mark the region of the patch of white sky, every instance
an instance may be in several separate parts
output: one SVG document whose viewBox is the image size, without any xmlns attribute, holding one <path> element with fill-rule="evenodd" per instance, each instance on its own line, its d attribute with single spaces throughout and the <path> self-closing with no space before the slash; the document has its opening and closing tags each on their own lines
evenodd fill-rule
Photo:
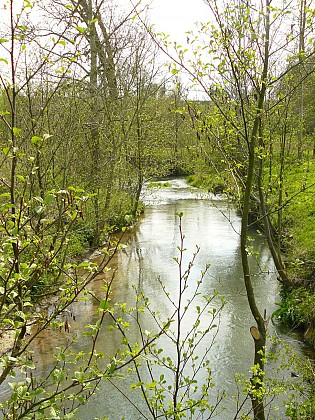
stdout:
<svg viewBox="0 0 315 420">
<path fill-rule="evenodd" d="M 169 36 L 168 40 L 172 43 L 176 42 L 177 45 L 182 45 L 189 50 L 190 48 L 187 44 L 187 38 L 191 38 L 188 33 L 195 30 L 198 24 L 208 22 L 211 18 L 210 10 L 203 0 L 143 0 L 137 8 L 142 9 L 147 5 L 147 16 L 149 24 L 154 26 L 154 32 L 165 34 Z M 117 4 L 124 8 L 130 9 L 132 6 L 137 4 L 136 0 L 116 0 Z M 189 97 L 203 97 L 196 87 L 190 90 Z M 181 77 L 184 84 L 188 84 L 188 78 L 183 75 Z M 171 60 L 166 58 L 166 62 Z"/>
<path fill-rule="evenodd" d="M 154 25 L 154 33 L 162 32 L 169 35 L 169 41 L 183 45 L 184 48 L 188 48 L 188 58 L 190 54 L 191 45 L 187 45 L 187 37 L 191 37 L 186 33 L 192 30 L 196 30 L 196 26 L 211 21 L 215 24 L 209 6 L 202 0 L 141 0 L 141 6 L 148 5 L 148 15 L 149 23 Z M 274 49 L 279 49 L 279 46 L 286 44 L 287 35 L 298 20 L 297 16 L 298 10 L 294 8 L 295 0 L 274 0 L 273 5 L 281 10 L 290 9 L 293 13 L 287 16 L 285 13 L 273 23 L 273 37 L 271 41 Z M 207 98 L 207 94 L 199 92 L 197 87 L 190 91 L 190 96 Z M 119 4 L 123 4 L 127 5 L 136 4 L 136 0 L 115 0 Z M 218 4 L 224 5 L 219 0 Z M 284 53 L 288 53 L 285 49 Z M 186 78 L 184 75 L 184 83 Z"/>
<path fill-rule="evenodd" d="M 155 25 L 156 31 L 165 33 L 170 35 L 171 39 L 180 42 L 184 39 L 185 33 L 193 28 L 197 22 L 205 21 L 210 14 L 209 12 L 209 8 L 203 0 L 142 0 L 141 3 L 134 0 L 116 0 L 117 4 L 123 7 L 129 8 L 133 5 L 139 4 L 138 8 L 142 9 L 147 6 L 149 22 Z"/>
<path fill-rule="evenodd" d="M 209 13 L 209 7 L 201 0 L 197 1 L 185 0 L 153 0 L 149 9 L 149 16 L 151 21 L 156 27 L 159 30 L 170 35 L 172 39 L 181 42 L 184 37 L 186 32 L 194 28 L 196 23 L 207 20 Z"/>
</svg>

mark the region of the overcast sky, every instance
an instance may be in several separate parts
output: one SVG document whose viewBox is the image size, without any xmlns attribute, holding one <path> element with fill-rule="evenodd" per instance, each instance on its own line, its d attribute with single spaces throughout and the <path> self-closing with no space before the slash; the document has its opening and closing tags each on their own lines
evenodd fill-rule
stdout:
<svg viewBox="0 0 315 420">
<path fill-rule="evenodd" d="M 209 10 L 202 0 L 153 0 L 150 13 L 152 23 L 155 23 L 158 29 L 169 34 L 173 37 L 179 35 L 183 35 L 187 30 L 192 29 L 196 21 L 206 21 Z"/>
<path fill-rule="evenodd" d="M 188 30 L 193 29 L 195 22 L 206 21 L 209 14 L 209 8 L 204 4 L 203 0 L 142 0 L 142 4 L 150 4 L 149 14 L 150 22 L 151 24 L 155 24 L 157 31 L 166 33 L 170 35 L 172 40 L 176 40 L 180 41 L 180 38 L 184 39 L 185 35 L 184 35 Z M 116 0 L 119 5 L 119 3 L 130 6 L 130 0 Z M 137 0 L 132 0 L 133 4 L 137 4 Z"/>
</svg>

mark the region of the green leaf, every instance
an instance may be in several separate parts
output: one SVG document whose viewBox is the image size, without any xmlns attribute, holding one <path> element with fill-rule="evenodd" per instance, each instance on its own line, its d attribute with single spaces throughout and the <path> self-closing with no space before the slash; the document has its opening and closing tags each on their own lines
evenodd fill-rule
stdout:
<svg viewBox="0 0 315 420">
<path fill-rule="evenodd" d="M 62 361 L 64 361 L 62 362 L 66 361 L 66 357 L 65 353 L 61 352 L 62 353 L 58 353 L 56 356 L 57 360 Z"/>
<path fill-rule="evenodd" d="M 31 139 L 32 144 L 36 145 L 40 142 L 42 141 L 42 137 L 37 136 L 33 136 Z"/>
<path fill-rule="evenodd" d="M 108 309 L 108 301 L 107 299 L 103 299 L 100 303 L 99 308 L 105 311 L 106 310 Z"/>
<path fill-rule="evenodd" d="M 76 371 L 74 374 L 74 379 L 78 381 L 79 383 L 83 384 L 86 378 L 84 372 L 80 371 Z"/>
<path fill-rule="evenodd" d="M 45 393 L 45 390 L 43 388 L 39 387 L 35 389 L 34 392 L 36 396 L 41 394 Z"/>
<path fill-rule="evenodd" d="M 43 218 L 42 220 L 41 218 L 41 224 L 45 223 L 50 224 L 54 222 L 54 219 Z"/>
<path fill-rule="evenodd" d="M 10 193 L 2 193 L 1 195 L 0 193 L 0 198 L 10 198 L 11 197 Z"/>
<path fill-rule="evenodd" d="M 35 369 L 36 366 L 35 365 L 33 361 L 32 360 L 28 360 L 24 362 L 24 365 L 28 368 L 32 370 Z"/>
<path fill-rule="evenodd" d="M 44 198 L 44 202 L 45 204 L 49 204 L 55 199 L 55 195 L 52 193 L 48 193 Z"/>
<path fill-rule="evenodd" d="M 8 39 L 4 38 L 0 38 L 0 43 L 4 43 L 10 41 Z"/>
<path fill-rule="evenodd" d="M 24 322 L 26 320 L 26 316 L 24 312 L 20 311 L 17 311 L 17 316 L 19 316 Z"/>
<path fill-rule="evenodd" d="M 154 381 L 150 383 L 146 383 L 145 388 L 146 386 L 146 389 L 150 390 L 154 390 L 156 388 L 157 384 L 157 383 L 158 382 Z"/>
<path fill-rule="evenodd" d="M 113 362 L 110 366 L 109 370 L 109 374 L 115 373 L 114 372 L 116 368 L 115 362 L 114 364 Z"/>
<path fill-rule="evenodd" d="M 83 34 L 85 34 L 86 30 L 86 29 L 80 26 L 76 26 L 76 29 Z"/>
<path fill-rule="evenodd" d="M 53 419 L 57 420 L 57 419 L 59 420 L 60 418 L 57 414 L 56 409 L 55 411 L 54 407 L 50 407 L 50 412 Z"/>
<path fill-rule="evenodd" d="M 21 175 L 16 175 L 16 178 L 23 182 L 24 184 L 26 181 L 26 179 Z"/>
<path fill-rule="evenodd" d="M 24 7 L 27 8 L 32 8 L 33 6 L 33 5 L 30 0 L 24 0 Z"/>
<path fill-rule="evenodd" d="M 13 127 L 13 131 L 12 129 L 14 135 L 19 136 L 21 133 L 21 128 Z"/>
<path fill-rule="evenodd" d="M 42 206 L 37 206 L 34 210 L 37 215 L 39 215 L 43 213 L 44 209 L 44 207 Z"/>
</svg>

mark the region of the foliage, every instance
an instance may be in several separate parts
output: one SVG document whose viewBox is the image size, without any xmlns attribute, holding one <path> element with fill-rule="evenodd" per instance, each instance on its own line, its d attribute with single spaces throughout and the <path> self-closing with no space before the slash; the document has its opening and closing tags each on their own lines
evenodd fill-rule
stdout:
<svg viewBox="0 0 315 420">
<path fill-rule="evenodd" d="M 315 179 L 315 162 L 307 157 L 304 162 L 287 162 L 285 177 L 283 181 L 283 188 L 285 198 L 283 204 L 283 222 L 286 230 L 283 232 L 282 243 L 284 250 L 287 250 L 289 255 L 294 255 L 303 265 L 304 276 L 307 276 L 307 264 L 313 260 L 313 232 L 310 228 L 313 223 L 313 216 Z M 277 166 L 275 163 L 273 169 L 273 174 L 270 179 L 269 187 L 269 198 L 270 204 L 273 204 L 277 198 Z M 294 259 L 288 262 L 292 267 L 292 271 L 294 271 Z M 298 274 L 303 276 L 302 272 Z"/>
<path fill-rule="evenodd" d="M 288 290 L 284 289 L 281 294 L 281 301 L 276 304 L 280 307 L 273 313 L 273 318 L 279 319 L 282 322 L 291 326 L 295 328 L 304 328 L 305 331 L 308 326 L 314 322 L 315 314 L 315 295 L 308 290 L 302 287 L 298 288 L 293 288 Z"/>
<path fill-rule="evenodd" d="M 156 419 L 161 417 L 173 419 L 189 418 L 207 413 L 208 418 L 215 414 L 225 396 L 224 392 L 215 396 L 211 391 L 214 385 L 211 373 L 210 352 L 218 332 L 220 315 L 225 300 L 214 291 L 212 296 L 202 295 L 202 287 L 208 267 L 202 272 L 196 281 L 192 276 L 191 271 L 199 252 L 198 246 L 185 269 L 184 262 L 185 253 L 184 242 L 184 236 L 182 225 L 182 214 L 179 215 L 180 244 L 178 248 L 178 257 L 173 258 L 178 267 L 178 283 L 173 291 L 166 290 L 164 285 L 160 283 L 162 293 L 170 305 L 170 314 L 167 318 L 152 306 L 144 290 L 137 290 L 138 303 L 142 302 L 144 313 L 140 312 L 136 319 L 141 332 L 142 346 L 146 348 L 146 361 L 136 361 L 133 369 L 136 373 L 138 381 L 131 385 L 131 390 L 141 390 L 145 402 L 152 418 Z M 157 331 L 162 330 L 166 333 L 148 347 L 147 342 L 157 333 L 153 330 L 148 332 L 145 328 L 149 314 L 152 318 Z M 218 310 L 215 305 L 219 306 Z"/>
<path fill-rule="evenodd" d="M 288 406 L 286 413 L 286 414 L 290 419 L 295 420 L 309 420 L 315 417 L 315 400 L 313 396 L 312 395 L 309 399 L 304 402 L 300 402 L 296 401 L 294 396 L 293 396 L 291 401 L 289 401 Z"/>
<path fill-rule="evenodd" d="M 104 285 L 102 298 L 93 296 L 97 303 L 97 321 L 88 325 L 84 334 L 91 346 L 86 353 L 73 351 L 74 337 L 70 332 L 70 321 L 73 302 L 90 297 L 89 286 L 93 279 L 104 272 L 118 249 L 119 241 L 106 242 L 99 264 L 88 261 L 73 261 L 73 257 L 95 242 L 95 229 L 100 240 L 100 230 L 110 218 L 109 211 L 118 204 L 114 217 L 124 219 L 119 221 L 121 227 L 131 222 L 137 213 L 138 205 L 133 215 L 133 190 L 121 174 L 126 167 L 110 157 L 117 144 L 113 140 L 121 134 L 117 131 L 103 149 L 99 146 L 96 151 L 94 140 L 104 140 L 106 122 L 99 123 L 97 133 L 91 117 L 91 110 L 95 110 L 90 88 L 82 75 L 78 78 L 73 74 L 79 63 L 78 45 L 69 41 L 75 34 L 65 15 L 59 34 L 52 34 L 48 24 L 47 31 L 36 38 L 41 29 L 32 25 L 33 5 L 29 2 L 16 3 L 11 0 L 5 9 L 9 24 L 2 27 L 4 37 L 0 43 L 1 53 L 11 59 L 1 59 L 0 123 L 1 131 L 0 250 L 0 330 L 8 345 L 2 352 L 0 359 L 0 385 L 8 384 L 10 388 L 7 398 L 0 405 L 4 418 L 73 418 L 77 408 L 93 394 L 100 380 L 113 376 L 124 365 L 136 359 L 144 349 L 135 349 L 132 353 L 116 352 L 116 358 L 110 354 L 104 366 L 104 356 L 96 351 L 96 342 L 105 317 L 112 319 L 112 327 L 123 330 L 129 325 L 120 317 L 115 318 L 115 310 L 109 305 L 111 280 Z M 56 350 L 54 355 L 55 363 L 44 378 L 35 373 L 37 365 L 34 348 L 40 334 L 52 332 L 62 335 L 62 330 L 69 335 L 69 343 Z M 104 154 L 107 159 L 101 168 L 99 159 Z M 26 45 L 36 47 L 32 53 Z M 77 30 L 82 36 L 86 31 Z M 100 200 L 101 193 L 107 196 Z M 125 215 L 131 215 L 128 221 Z"/>
<path fill-rule="evenodd" d="M 147 188 L 164 188 L 171 187 L 171 183 L 167 181 L 165 182 L 151 182 L 147 184 Z"/>
<path fill-rule="evenodd" d="M 91 247 L 93 239 L 93 229 L 80 221 L 74 227 L 69 234 L 68 253 L 70 258 L 82 257 L 85 251 Z"/>
<path fill-rule="evenodd" d="M 204 172 L 199 174 L 189 175 L 187 178 L 187 183 L 195 187 L 202 188 L 206 190 L 215 194 L 226 192 L 227 188 L 227 186 L 221 176 L 216 175 L 218 174 L 212 173 L 208 173 Z"/>
<path fill-rule="evenodd" d="M 249 303 L 261 337 L 255 341 L 255 362 L 248 391 L 258 418 L 264 418 L 263 403 L 266 392 L 264 376 L 266 322 L 256 304 L 247 263 L 247 233 L 250 223 L 258 221 L 265 234 L 282 282 L 306 286 L 299 289 L 287 289 L 274 316 L 294 325 L 315 326 L 313 285 L 314 271 L 314 189 L 315 185 L 313 99 L 313 40 L 305 48 L 305 40 L 312 31 L 313 10 L 296 7 L 283 9 L 268 2 L 261 8 L 252 2 L 228 5 L 206 0 L 213 20 L 201 26 L 197 37 L 191 32 L 187 38 L 188 48 L 175 44 L 176 56 L 170 68 L 172 83 L 167 82 L 157 63 L 155 47 L 143 24 L 139 25 L 133 14 L 122 16 L 94 1 L 36 2 L 10 0 L 3 6 L 4 24 L 1 28 L 0 144 L 1 173 L 0 186 L 0 329 L 12 338 L 11 348 L 1 356 L 0 384 L 8 381 L 9 376 L 23 375 L 10 383 L 11 395 L 0 407 L 7 418 L 71 418 L 79 405 L 95 391 L 98 382 L 115 374 L 130 362 L 136 365 L 142 353 L 148 357 L 147 368 L 152 380 L 138 383 L 151 414 L 178 418 L 190 413 L 216 410 L 207 400 L 212 381 L 208 361 L 196 361 L 193 351 L 212 329 L 218 313 L 211 306 L 213 297 L 204 296 L 204 306 L 198 306 L 192 329 L 186 333 L 180 329 L 193 304 L 183 306 L 182 299 L 188 291 L 189 266 L 186 271 L 182 265 L 183 243 L 179 248 L 180 256 L 176 261 L 180 272 L 178 301 L 170 300 L 175 310 L 169 320 L 162 320 L 158 313 L 151 312 L 159 331 L 142 335 L 142 348 L 128 341 L 126 330 L 130 313 L 123 305 L 110 306 L 110 282 L 104 285 L 104 297 L 92 296 L 98 307 L 98 320 L 87 328 L 86 334 L 91 344 L 91 354 L 73 354 L 70 345 L 56 351 L 55 366 L 44 381 L 36 377 L 32 344 L 42 331 L 64 328 L 68 334 L 68 310 L 76 299 L 90 295 L 88 285 L 110 263 L 119 243 L 107 244 L 108 232 L 133 224 L 143 208 L 140 199 L 141 188 L 148 179 L 173 174 L 191 174 L 187 181 L 215 193 L 224 191 L 235 199 L 243 213 L 241 241 L 245 283 Z M 111 328 L 119 330 L 123 338 L 123 349 L 110 357 L 102 368 L 98 362 L 105 357 L 94 350 L 105 317 L 112 320 Z M 179 79 L 177 66 L 183 66 L 208 96 L 207 100 L 187 101 L 187 92 Z M 97 245 L 106 242 L 100 267 L 92 263 L 73 261 L 88 247 Z M 163 333 L 176 350 L 174 360 L 154 343 Z M 154 365 L 166 367 L 173 377 L 172 383 L 164 376 L 154 377 Z M 203 310 L 213 316 L 210 327 L 202 330 L 200 323 Z M 300 10 L 300 33 L 287 18 Z M 203 368 L 207 374 L 204 386 L 198 388 L 196 377 Z M 310 402 L 298 406 L 305 417 L 313 409 Z M 41 25 L 33 21 L 34 12 L 42 14 Z M 298 413 L 290 402 L 287 413 L 293 417 Z M 82 359 L 82 364 L 74 372 L 68 367 Z M 168 54 L 168 40 L 159 46 Z M 151 187 L 163 187 L 168 183 L 152 183 Z M 41 302 L 47 303 L 42 310 L 34 311 Z M 198 282 L 191 301 L 198 297 Z M 31 325 L 36 325 L 36 331 L 29 337 Z M 144 307 L 150 311 L 149 303 L 144 298 Z M 298 53 L 294 41 L 300 39 Z M 193 58 L 184 59 L 189 50 Z M 283 250 L 288 254 L 283 262 Z"/>
<path fill-rule="evenodd" d="M 271 342 L 271 346 L 270 350 L 267 354 L 267 359 L 271 369 L 275 369 L 277 375 L 276 379 L 270 378 L 268 384 L 271 390 L 275 391 L 275 395 L 283 395 L 286 397 L 285 406 L 286 410 L 285 415 L 295 420 L 302 419 L 308 420 L 313 417 L 314 403 L 313 404 L 314 396 L 315 377 L 314 364 L 312 360 L 307 358 L 302 354 L 298 354 L 291 345 L 280 340 L 276 337 L 270 337 Z"/>
</svg>

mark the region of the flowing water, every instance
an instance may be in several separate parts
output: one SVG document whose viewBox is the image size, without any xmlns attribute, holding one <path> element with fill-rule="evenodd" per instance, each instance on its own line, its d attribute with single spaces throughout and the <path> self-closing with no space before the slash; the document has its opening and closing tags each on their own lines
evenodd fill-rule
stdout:
<svg viewBox="0 0 315 420">
<path fill-rule="evenodd" d="M 210 391 L 214 396 L 219 392 L 225 390 L 228 396 L 236 395 L 237 391 L 234 378 L 236 373 L 243 373 L 248 377 L 253 358 L 253 340 L 248 329 L 255 324 L 248 306 L 243 281 L 240 254 L 240 218 L 235 209 L 222 197 L 205 194 L 200 190 L 188 187 L 183 179 L 171 179 L 171 187 L 143 189 L 143 199 L 146 204 L 145 214 L 134 228 L 127 233 L 127 246 L 116 255 L 113 263 L 116 268 L 112 297 L 113 301 L 127 302 L 130 306 L 135 306 L 135 286 L 137 290 L 143 290 L 150 301 L 150 308 L 161 313 L 165 320 L 173 311 L 171 300 L 176 298 L 179 282 L 178 265 L 173 258 L 179 256 L 180 235 L 178 214 L 182 213 L 182 228 L 184 235 L 184 245 L 183 266 L 186 267 L 196 249 L 196 245 L 200 248 L 189 277 L 189 285 L 194 289 L 206 264 L 210 265 L 205 275 L 193 308 L 183 322 L 183 333 L 191 328 L 192 318 L 196 305 L 202 306 L 202 296 L 212 296 L 214 291 L 225 298 L 226 303 L 220 314 L 218 331 L 214 328 L 207 341 L 200 346 L 200 356 L 215 338 L 209 353 L 212 375 L 215 386 Z M 78 417 L 83 420 L 89 420 L 106 416 L 111 420 L 150 418 L 143 401 L 138 394 L 130 391 L 129 385 L 135 377 L 125 380 L 106 381 L 100 384 L 100 390 L 79 410 Z M 263 237 L 253 230 L 251 246 L 251 263 L 255 292 L 260 310 L 270 315 L 276 308 L 278 286 L 272 260 Z M 52 360 L 52 355 L 56 346 L 62 343 L 63 336 L 43 336 L 36 346 L 36 359 L 44 371 Z M 105 327 L 101 332 L 98 347 L 102 351 L 110 353 L 121 344 L 121 337 L 109 333 Z M 93 311 L 92 300 L 80 304 L 74 309 L 77 325 L 82 326 L 90 322 Z M 224 420 L 233 418 L 236 404 L 233 398 L 226 398 L 222 404 L 226 409 L 216 415 L 216 419 Z M 131 325 L 128 333 L 132 340 L 140 340 L 139 332 L 130 317 Z M 154 320 L 148 315 L 142 319 L 145 329 L 149 330 L 155 327 Z M 174 353 L 165 338 L 161 338 L 159 345 L 173 357 Z M 88 341 L 82 337 L 76 344 L 77 350 L 83 349 Z M 210 313 L 202 318 L 202 325 L 210 324 L 212 319 Z M 91 286 L 98 294 L 103 281 L 96 282 Z M 270 324 L 269 333 L 283 336 Z M 217 297 L 210 307 L 221 305 Z M 205 379 L 202 372 L 198 377 L 199 382 Z M 281 408 L 277 418 L 284 418 Z M 161 284 L 163 284 L 168 296 L 162 291 Z M 185 296 L 185 300 L 192 298 L 193 294 Z M 122 395 L 126 394 L 133 404 Z M 297 346 L 303 346 L 297 342 Z"/>
</svg>

